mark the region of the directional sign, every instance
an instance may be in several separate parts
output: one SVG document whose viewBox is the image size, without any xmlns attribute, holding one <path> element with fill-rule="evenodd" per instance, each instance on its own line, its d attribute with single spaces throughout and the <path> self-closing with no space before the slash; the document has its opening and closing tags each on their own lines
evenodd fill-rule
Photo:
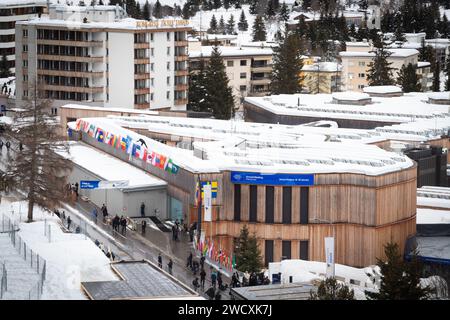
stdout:
<svg viewBox="0 0 450 320">
<path fill-rule="evenodd" d="M 121 188 L 125 187 L 129 185 L 129 181 L 127 180 L 113 181 L 89 181 L 83 180 L 81 181 L 80 182 L 80 189 L 104 189 Z"/>
<path fill-rule="evenodd" d="M 80 189 L 97 189 L 100 181 L 87 181 L 81 180 L 80 183 Z"/>
<path fill-rule="evenodd" d="M 291 186 L 295 185 L 304 186 L 310 186 L 314 185 L 314 174 L 271 174 L 261 173 L 245 172 L 241 172 L 231 171 L 231 182 L 239 184 L 256 184 L 279 185 L 284 185 Z"/>
</svg>

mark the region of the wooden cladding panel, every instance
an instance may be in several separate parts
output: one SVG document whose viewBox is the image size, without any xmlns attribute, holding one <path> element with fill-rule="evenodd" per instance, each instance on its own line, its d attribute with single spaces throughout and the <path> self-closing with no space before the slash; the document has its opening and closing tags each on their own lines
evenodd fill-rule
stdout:
<svg viewBox="0 0 450 320">
<path fill-rule="evenodd" d="M 301 188 L 299 187 L 292 187 L 292 223 L 300 223 L 300 192 Z"/>
<path fill-rule="evenodd" d="M 265 186 L 257 186 L 257 191 L 258 197 L 257 202 L 258 200 L 257 207 L 258 208 L 257 215 L 257 222 L 265 223 L 265 211 L 266 193 L 265 189 L 266 190 Z"/>
<path fill-rule="evenodd" d="M 376 219 L 377 225 L 395 222 L 396 221 L 411 217 L 416 214 L 416 197 L 417 189 L 415 180 L 411 181 L 411 182 L 394 185 L 387 188 L 378 189 L 376 202 L 377 210 Z"/>
<path fill-rule="evenodd" d="M 249 221 L 249 209 L 250 189 L 249 191 L 250 187 L 249 185 L 241 185 L 241 221 Z"/>
<path fill-rule="evenodd" d="M 282 196 L 283 188 L 278 186 L 274 188 L 274 199 L 275 203 L 274 214 L 274 222 L 277 223 L 282 223 Z"/>
</svg>

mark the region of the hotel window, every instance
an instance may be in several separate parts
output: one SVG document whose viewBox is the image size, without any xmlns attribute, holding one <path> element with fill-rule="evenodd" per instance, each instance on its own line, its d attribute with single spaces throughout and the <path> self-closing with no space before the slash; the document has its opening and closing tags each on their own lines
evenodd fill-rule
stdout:
<svg viewBox="0 0 450 320">
<path fill-rule="evenodd" d="M 167 70 L 170 70 L 170 62 L 167 62 Z"/>
<path fill-rule="evenodd" d="M 150 79 L 151 85 L 153 88 L 154 86 L 154 78 L 152 78 Z"/>
<path fill-rule="evenodd" d="M 353 73 L 348 73 L 348 77 L 349 79 L 353 79 Z"/>
<path fill-rule="evenodd" d="M 299 255 L 301 260 L 309 260 L 309 241 L 307 240 L 302 240 L 304 241 L 300 241 L 300 250 Z"/>
<path fill-rule="evenodd" d="M 23 36 L 24 38 L 28 37 L 28 31 L 29 30 L 25 29 L 23 31 Z"/>
<path fill-rule="evenodd" d="M 151 63 L 150 66 L 151 71 L 153 72 L 154 70 L 154 63 Z"/>
<path fill-rule="evenodd" d="M 166 99 L 168 99 L 169 101 L 170 97 L 170 91 L 166 91 Z"/>
<path fill-rule="evenodd" d="M 243 92 L 245 92 L 247 89 L 246 85 L 241 85 L 240 87 L 240 91 Z"/>
<path fill-rule="evenodd" d="M 269 263 L 274 261 L 273 257 L 274 245 L 274 241 L 272 240 L 265 240 L 265 264 L 267 267 Z"/>
<path fill-rule="evenodd" d="M 150 33 L 150 40 L 153 41 L 154 41 L 154 34 L 152 33 Z"/>
<path fill-rule="evenodd" d="M 154 48 L 151 48 L 151 56 L 154 57 Z"/>
<path fill-rule="evenodd" d="M 168 76 L 166 80 L 168 86 L 169 84 L 170 86 L 170 76 Z"/>
<path fill-rule="evenodd" d="M 240 60 L 240 66 L 246 66 L 247 64 L 247 60 Z"/>
<path fill-rule="evenodd" d="M 240 221 L 241 219 L 241 185 L 239 184 L 235 184 L 234 187 L 234 221 Z"/>
<path fill-rule="evenodd" d="M 309 192 L 309 188 L 307 187 L 301 187 L 300 192 L 300 224 L 308 224 L 309 217 L 308 216 L 308 204 Z"/>
<path fill-rule="evenodd" d="M 28 52 L 28 45 L 23 45 L 23 52 Z"/>
<path fill-rule="evenodd" d="M 249 221 L 252 222 L 256 222 L 257 218 L 257 198 L 258 200 L 257 193 L 257 186 L 255 185 L 250 185 L 250 192 L 249 215 Z"/>
<path fill-rule="evenodd" d="M 28 67 L 28 60 L 23 60 L 23 67 Z"/>
<path fill-rule="evenodd" d="M 154 99 L 154 93 L 150 93 L 150 100 L 153 101 Z"/>
<path fill-rule="evenodd" d="M 28 82 L 28 75 L 23 75 L 23 82 Z"/>
<path fill-rule="evenodd" d="M 291 222 L 291 217 L 292 191 L 292 187 L 283 187 L 282 200 L 282 223 L 286 224 L 290 224 Z"/>
<path fill-rule="evenodd" d="M 274 223 L 274 187 L 272 186 L 266 186 L 265 205 L 265 222 L 268 223 Z"/>
<path fill-rule="evenodd" d="M 291 259 L 291 241 L 282 241 L 282 260 L 287 259 Z"/>
<path fill-rule="evenodd" d="M 171 47 L 167 47 L 167 55 L 170 56 L 171 54 Z"/>
<path fill-rule="evenodd" d="M 358 85 L 358 89 L 362 89 L 366 86 L 363 85 Z"/>
<path fill-rule="evenodd" d="M 365 66 L 365 62 L 363 61 L 359 61 L 358 64 L 360 66 Z"/>
<path fill-rule="evenodd" d="M 365 76 L 365 73 L 359 73 L 358 76 L 360 78 L 365 78 L 366 74 Z"/>
<path fill-rule="evenodd" d="M 243 72 L 245 73 L 240 73 L 240 79 L 246 79 L 247 77 L 247 73 Z"/>
<path fill-rule="evenodd" d="M 24 90 L 23 93 L 23 97 L 28 97 L 28 90 Z"/>
<path fill-rule="evenodd" d="M 171 39 L 171 33 L 169 32 L 167 32 L 167 41 L 170 41 Z"/>
<path fill-rule="evenodd" d="M 227 63 L 227 67 L 233 67 L 234 65 L 234 61 L 232 60 L 228 60 Z"/>
</svg>

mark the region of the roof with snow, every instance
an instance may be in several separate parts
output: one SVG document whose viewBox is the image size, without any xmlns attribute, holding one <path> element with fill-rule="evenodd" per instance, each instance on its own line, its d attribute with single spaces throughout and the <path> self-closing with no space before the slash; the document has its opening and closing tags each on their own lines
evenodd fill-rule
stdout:
<svg viewBox="0 0 450 320">
<path fill-rule="evenodd" d="M 302 71 L 313 72 L 319 72 L 317 71 L 324 72 L 338 72 L 342 70 L 342 66 L 338 63 L 334 62 L 318 62 L 320 63 L 316 63 L 309 65 L 304 65 L 302 69 Z"/>
<path fill-rule="evenodd" d="M 386 94 L 387 93 L 401 93 L 402 91 L 402 89 L 401 88 L 396 86 L 391 85 L 389 86 L 367 86 L 363 88 L 363 92 L 366 93 Z"/>
<path fill-rule="evenodd" d="M 390 58 L 403 58 L 408 57 L 419 54 L 419 51 L 415 49 L 395 49 L 391 48 L 386 51 L 392 52 Z M 342 57 L 374 57 L 375 53 L 374 52 L 354 51 L 343 51 L 338 53 Z"/>
<path fill-rule="evenodd" d="M 223 46 L 219 46 L 219 50 L 222 56 L 223 57 L 246 56 L 269 56 L 273 55 L 273 50 L 270 48 L 257 48 L 237 47 Z M 211 57 L 213 49 L 213 46 L 202 46 L 200 51 L 196 51 L 190 50 L 189 55 L 190 58 Z"/>
<path fill-rule="evenodd" d="M 1 0 L 0 3 L 0 8 L 10 8 L 26 6 L 46 6 L 48 1 L 44 0 Z"/>
</svg>

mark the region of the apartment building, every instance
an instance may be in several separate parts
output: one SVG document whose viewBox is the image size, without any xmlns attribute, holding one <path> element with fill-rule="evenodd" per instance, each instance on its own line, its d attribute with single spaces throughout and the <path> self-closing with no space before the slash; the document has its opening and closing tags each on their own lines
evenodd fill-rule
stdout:
<svg viewBox="0 0 450 320">
<path fill-rule="evenodd" d="M 30 96 L 29 88 L 36 82 L 46 98 L 52 99 L 54 109 L 69 102 L 82 102 L 86 105 L 119 108 L 173 110 L 185 110 L 187 102 L 188 75 L 187 66 L 187 32 L 191 29 L 187 20 L 163 20 L 145 21 L 128 18 L 125 11 L 120 6 L 81 6 L 51 5 L 48 16 L 18 23 L 16 28 L 17 76 L 16 92 L 18 105 Z"/>
<path fill-rule="evenodd" d="M 340 91 L 341 81 L 341 72 L 342 68 L 340 64 L 336 62 L 318 62 L 311 64 L 304 64 L 301 74 L 303 90 L 309 93 L 315 94 L 318 93 L 330 93 Z"/>
<path fill-rule="evenodd" d="M 347 51 L 340 52 L 339 54 L 342 61 L 342 89 L 345 91 L 361 91 L 364 87 L 368 86 L 367 75 L 370 63 L 372 62 L 375 55 L 372 45 L 367 42 L 356 42 L 354 43 L 347 43 Z M 398 73 L 403 65 L 407 65 L 410 63 L 419 67 L 417 72 L 420 78 L 426 77 L 427 79 L 429 70 L 425 66 L 425 64 L 419 64 L 418 58 L 419 56 L 419 51 L 415 49 L 397 48 L 389 48 L 391 55 L 388 59 L 394 69 L 394 78 L 398 78 Z M 429 91 L 428 83 L 426 80 L 427 87 L 423 87 L 423 91 Z"/>
<path fill-rule="evenodd" d="M 233 89 L 233 93 L 235 97 L 236 106 L 239 107 L 246 96 L 262 96 L 268 94 L 270 90 L 270 81 L 272 69 L 272 62 L 273 50 L 270 48 L 251 48 L 224 46 L 219 48 L 224 61 L 227 75 L 229 79 L 229 84 Z M 189 50 L 189 68 L 194 71 L 199 69 L 201 61 L 207 61 L 210 59 L 213 47 L 211 46 L 200 46 L 198 42 L 191 42 Z"/>
<path fill-rule="evenodd" d="M 46 11 L 47 1 L 45 0 L 0 0 L 0 59 L 5 55 L 8 61 L 11 73 L 15 73 L 15 25 L 17 21 L 27 20 L 38 16 Z"/>
</svg>

